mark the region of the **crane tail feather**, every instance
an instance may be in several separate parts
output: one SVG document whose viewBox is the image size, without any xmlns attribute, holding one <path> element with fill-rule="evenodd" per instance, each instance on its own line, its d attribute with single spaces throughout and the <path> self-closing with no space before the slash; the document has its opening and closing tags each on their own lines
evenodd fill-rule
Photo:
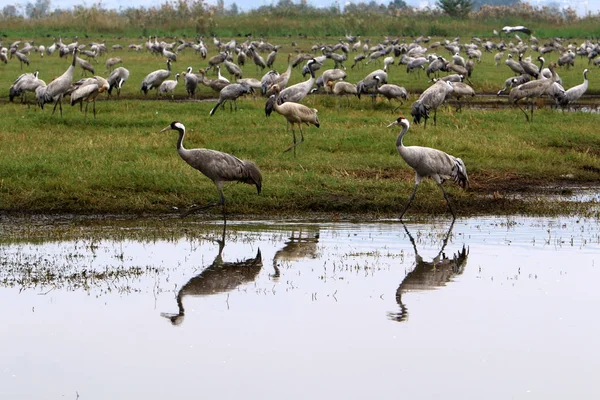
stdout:
<svg viewBox="0 0 600 400">
<path fill-rule="evenodd" d="M 469 181 L 467 173 L 466 167 L 462 159 L 456 158 L 454 161 L 455 163 L 453 168 L 452 175 L 454 182 L 458 184 L 461 187 L 466 190 L 469 186 Z"/>
</svg>

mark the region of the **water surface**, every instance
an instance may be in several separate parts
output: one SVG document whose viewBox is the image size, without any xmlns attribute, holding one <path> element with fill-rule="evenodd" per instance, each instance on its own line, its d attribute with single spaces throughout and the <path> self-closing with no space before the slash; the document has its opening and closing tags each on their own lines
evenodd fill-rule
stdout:
<svg viewBox="0 0 600 400">
<path fill-rule="evenodd" d="M 0 399 L 115 399 L 216 398 L 356 399 L 402 397 L 412 399 L 431 398 L 506 399 L 598 398 L 600 391 L 594 381 L 600 368 L 598 340 L 600 329 L 594 306 L 599 303 L 600 226 L 597 221 L 572 218 L 543 219 L 502 217 L 458 220 L 451 229 L 450 221 L 402 224 L 393 220 L 368 223 L 228 222 L 224 236 L 222 222 L 176 222 L 190 226 L 167 237 L 143 225 L 118 228 L 119 222 L 92 225 L 58 239 L 49 225 L 0 242 L 0 301 L 4 321 L 0 334 Z"/>
</svg>

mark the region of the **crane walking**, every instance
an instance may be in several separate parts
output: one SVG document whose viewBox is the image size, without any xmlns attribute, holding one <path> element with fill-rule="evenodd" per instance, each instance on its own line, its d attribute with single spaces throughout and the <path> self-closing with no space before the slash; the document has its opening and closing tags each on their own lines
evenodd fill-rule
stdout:
<svg viewBox="0 0 600 400">
<path fill-rule="evenodd" d="M 160 131 L 175 130 L 179 132 L 179 137 L 177 143 L 177 150 L 182 159 L 192 167 L 196 169 L 213 181 L 217 188 L 219 195 L 219 201 L 203 206 L 196 206 L 185 212 L 180 216 L 184 217 L 193 212 L 210 208 L 216 206 L 221 206 L 225 214 L 225 199 L 223 193 L 223 186 L 225 182 L 232 181 L 240 182 L 256 186 L 258 194 L 261 194 L 262 184 L 262 176 L 259 169 L 253 162 L 240 159 L 230 154 L 214 150 L 201 148 L 191 149 L 184 148 L 183 141 L 185 134 L 185 127 L 181 122 L 175 121 L 168 126 Z"/>
<path fill-rule="evenodd" d="M 312 124 L 319 128 L 320 124 L 317 114 L 317 109 L 312 109 L 304 105 L 289 101 L 278 105 L 278 96 L 274 95 L 271 95 L 268 100 L 265 107 L 265 113 L 267 117 L 274 111 L 285 117 L 287 121 L 291 124 L 293 136 L 293 145 L 284 151 L 285 152 L 295 148 L 298 144 L 303 142 L 304 140 L 302 128 L 302 124 L 305 123 L 308 125 Z M 298 124 L 301 135 L 301 140 L 297 144 L 294 128 L 294 124 Z"/>
<path fill-rule="evenodd" d="M 441 189 L 454 220 L 456 218 L 455 214 L 443 185 L 445 180 L 451 179 L 464 189 L 468 188 L 469 182 L 466 167 L 462 160 L 439 150 L 431 148 L 418 146 L 404 146 L 403 141 L 404 136 L 408 130 L 410 125 L 408 120 L 402 116 L 387 126 L 389 128 L 399 125 L 403 128 L 397 138 L 396 145 L 398 152 L 408 165 L 415 170 L 415 185 L 412 193 L 400 217 L 400 220 L 404 216 L 415 196 L 418 186 L 423 178 L 430 177 L 436 181 Z"/>
</svg>

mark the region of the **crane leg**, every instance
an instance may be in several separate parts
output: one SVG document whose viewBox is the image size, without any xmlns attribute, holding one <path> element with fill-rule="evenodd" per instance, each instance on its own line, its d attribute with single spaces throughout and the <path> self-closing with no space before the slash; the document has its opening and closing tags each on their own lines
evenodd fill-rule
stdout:
<svg viewBox="0 0 600 400">
<path fill-rule="evenodd" d="M 217 206 L 222 206 L 223 215 L 225 215 L 225 200 L 222 189 L 222 184 L 217 184 L 217 188 L 219 192 L 219 201 L 217 202 L 201 206 L 194 206 L 189 209 L 181 214 L 180 215 L 181 218 L 185 217 L 195 212 L 205 210 Z"/>
<path fill-rule="evenodd" d="M 532 100 L 531 107 L 531 116 L 530 121 L 533 122 L 533 115 L 534 107 L 534 103 Z"/>
<path fill-rule="evenodd" d="M 453 217 L 453 220 L 456 219 L 456 216 L 452 207 L 450 201 L 446 192 L 442 184 L 440 183 L 439 182 L 439 187 L 440 187 L 442 191 L 448 207 Z"/>
<path fill-rule="evenodd" d="M 437 126 L 437 121 L 436 117 L 437 115 L 437 108 L 435 108 L 434 111 L 434 126 Z"/>
<path fill-rule="evenodd" d="M 418 181 L 415 185 L 412 193 L 408 200 L 408 201 L 405 207 L 400 216 L 400 220 L 402 220 L 402 218 L 408 209 L 413 200 L 414 200 L 415 196 L 419 184 Z"/>
<path fill-rule="evenodd" d="M 84 120 L 88 119 L 87 118 L 87 113 L 89 104 L 90 103 L 86 102 L 86 107 L 85 109 Z M 80 103 L 83 104 L 83 103 L 84 102 Z"/>
<path fill-rule="evenodd" d="M 288 148 L 284 151 L 284 153 L 289 151 L 293 149 L 294 149 L 295 152 L 295 147 L 296 147 L 298 143 L 297 142 L 294 128 L 294 124 L 293 123 L 291 124 L 293 136 L 293 145 Z M 301 125 L 299 125 L 300 126 L 300 130 L 302 133 L 301 129 Z M 301 141 L 302 143 L 303 139 L 303 137 Z"/>
<path fill-rule="evenodd" d="M 93 111 L 94 119 L 96 119 L 96 102 L 94 99 L 93 106 Z"/>
<path fill-rule="evenodd" d="M 526 118 L 526 119 L 529 123 L 529 117 L 526 111 L 517 103 L 515 103 L 524 114 Z"/>
</svg>

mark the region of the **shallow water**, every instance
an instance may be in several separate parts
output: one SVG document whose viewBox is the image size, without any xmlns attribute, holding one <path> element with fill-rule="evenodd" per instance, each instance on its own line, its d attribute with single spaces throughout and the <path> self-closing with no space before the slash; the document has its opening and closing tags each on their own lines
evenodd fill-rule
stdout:
<svg viewBox="0 0 600 400">
<path fill-rule="evenodd" d="M 600 394 L 595 375 L 600 368 L 599 347 L 600 323 L 594 312 L 600 298 L 597 288 L 600 277 L 600 226 L 597 221 L 572 218 L 543 219 L 502 217 L 458 220 L 449 232 L 449 221 L 402 224 L 392 220 L 367 223 L 294 223 L 288 222 L 228 223 L 223 241 L 221 222 L 201 223 L 188 227 L 195 234 L 134 236 L 135 228 L 122 229 L 122 237 L 104 236 L 101 224 L 90 228 L 95 234 L 61 240 L 11 238 L 0 243 L 0 302 L 4 321 L 0 334 L 0 399 L 98 399 L 233 398 L 340 399 L 388 398 L 395 395 L 410 399 L 434 398 L 505 399 L 597 398 Z"/>
</svg>

